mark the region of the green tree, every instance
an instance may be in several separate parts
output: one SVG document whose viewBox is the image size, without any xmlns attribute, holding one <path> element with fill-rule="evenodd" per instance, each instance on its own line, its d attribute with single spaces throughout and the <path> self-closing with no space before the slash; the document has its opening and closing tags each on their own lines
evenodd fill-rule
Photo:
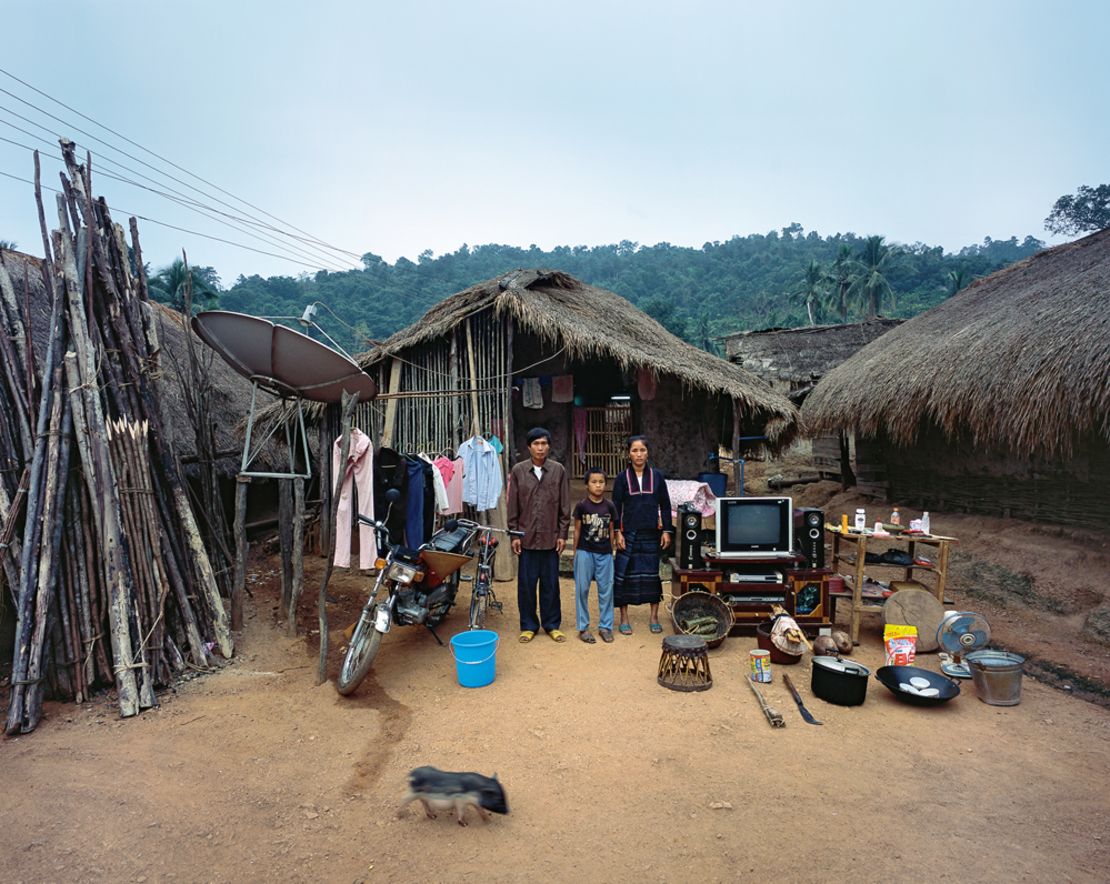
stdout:
<svg viewBox="0 0 1110 884">
<path fill-rule="evenodd" d="M 849 294 L 857 297 L 865 308 L 869 319 L 878 316 L 885 296 L 894 297 L 894 291 L 885 275 L 891 267 L 893 250 L 884 243 L 884 237 L 879 234 L 866 238 L 856 263 L 859 273 L 850 287 Z"/>
<path fill-rule="evenodd" d="M 151 297 L 155 300 L 167 304 L 180 312 L 184 311 L 186 288 L 191 285 L 191 298 L 194 310 L 211 308 L 219 304 L 220 296 L 220 278 L 213 267 L 187 267 L 182 259 L 175 259 L 172 264 L 160 270 L 147 280 Z"/>
<path fill-rule="evenodd" d="M 817 261 L 811 260 L 803 271 L 800 286 L 794 293 L 795 298 L 799 300 L 805 307 L 810 326 L 815 326 L 824 297 L 827 278 L 823 269 Z"/>
<path fill-rule="evenodd" d="M 673 299 L 655 298 L 644 304 L 642 309 L 671 333 L 680 338 L 684 337 L 686 326 L 685 319 L 677 314 L 677 305 Z"/>
<path fill-rule="evenodd" d="M 17 244 L 15 241 L 0 239 L 0 249 L 5 249 L 14 251 L 17 250 Z"/>
<path fill-rule="evenodd" d="M 953 270 L 948 271 L 946 278 L 947 297 L 951 297 L 967 285 L 970 280 L 964 268 L 958 268 Z"/>
<path fill-rule="evenodd" d="M 842 243 L 838 248 L 837 254 L 830 267 L 828 277 L 833 286 L 829 293 L 836 299 L 833 305 L 841 323 L 848 323 L 848 292 L 851 287 L 855 270 L 850 246 Z"/>
<path fill-rule="evenodd" d="M 1050 214 L 1045 220 L 1045 228 L 1052 233 L 1062 235 L 1073 235 L 1110 228 L 1110 183 L 1093 187 L 1085 185 L 1080 186 L 1074 195 L 1068 194 L 1057 199 Z"/>
</svg>

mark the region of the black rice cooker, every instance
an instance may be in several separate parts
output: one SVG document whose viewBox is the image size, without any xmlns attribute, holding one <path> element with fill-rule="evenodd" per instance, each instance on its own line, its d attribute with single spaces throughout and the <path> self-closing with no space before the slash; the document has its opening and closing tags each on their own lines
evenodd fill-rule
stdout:
<svg viewBox="0 0 1110 884">
<path fill-rule="evenodd" d="M 812 668 L 811 689 L 814 695 L 823 700 L 837 705 L 850 706 L 863 704 L 865 699 L 870 670 L 858 663 L 831 656 L 817 656 L 812 658 Z"/>
</svg>

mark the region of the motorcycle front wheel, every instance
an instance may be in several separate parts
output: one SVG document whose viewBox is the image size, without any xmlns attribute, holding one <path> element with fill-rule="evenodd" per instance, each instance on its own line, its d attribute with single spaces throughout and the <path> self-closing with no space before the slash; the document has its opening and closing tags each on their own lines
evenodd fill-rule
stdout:
<svg viewBox="0 0 1110 884">
<path fill-rule="evenodd" d="M 355 629 L 342 663 L 337 681 L 337 690 L 342 695 L 349 695 L 356 690 L 369 671 L 378 652 L 383 635 L 374 627 L 377 604 L 363 612 Z"/>
</svg>

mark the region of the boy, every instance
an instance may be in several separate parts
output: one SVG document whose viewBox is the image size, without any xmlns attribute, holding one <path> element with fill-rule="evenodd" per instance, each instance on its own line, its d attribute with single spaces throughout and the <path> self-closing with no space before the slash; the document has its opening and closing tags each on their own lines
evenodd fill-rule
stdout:
<svg viewBox="0 0 1110 884">
<path fill-rule="evenodd" d="M 598 588 L 599 610 L 598 633 L 607 644 L 613 642 L 612 632 L 614 616 L 613 593 L 613 529 L 616 522 L 616 509 L 612 502 L 604 498 L 606 475 L 600 468 L 589 468 L 586 473 L 587 497 L 579 502 L 574 509 L 575 535 L 574 574 L 576 593 L 576 615 L 579 638 L 585 643 L 595 643 L 596 639 L 589 629 L 588 597 L 591 580 L 596 580 Z"/>
</svg>

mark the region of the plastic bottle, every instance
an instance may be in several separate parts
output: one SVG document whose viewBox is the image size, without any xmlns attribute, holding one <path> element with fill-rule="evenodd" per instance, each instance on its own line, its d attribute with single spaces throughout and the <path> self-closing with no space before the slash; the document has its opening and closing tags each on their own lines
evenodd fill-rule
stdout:
<svg viewBox="0 0 1110 884">
<path fill-rule="evenodd" d="M 921 527 L 924 534 L 931 534 L 930 525 L 930 519 L 928 511 L 923 511 L 921 519 Z"/>
<path fill-rule="evenodd" d="M 891 524 L 897 526 L 901 526 L 901 518 L 900 513 L 898 507 L 895 506 L 892 511 L 890 519 Z"/>
<path fill-rule="evenodd" d="M 847 513 L 842 513 L 841 518 L 841 534 L 847 534 L 849 526 Z"/>
<path fill-rule="evenodd" d="M 854 526 L 857 531 L 864 531 L 866 528 L 866 513 L 864 508 L 857 508 L 855 514 Z"/>
</svg>

